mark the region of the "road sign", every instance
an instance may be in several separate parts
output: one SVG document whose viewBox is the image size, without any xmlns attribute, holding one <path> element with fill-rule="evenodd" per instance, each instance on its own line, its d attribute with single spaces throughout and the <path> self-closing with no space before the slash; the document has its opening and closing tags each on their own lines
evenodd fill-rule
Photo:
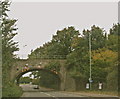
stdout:
<svg viewBox="0 0 120 99">
<path fill-rule="evenodd" d="M 93 82 L 92 78 L 89 78 L 89 82 L 92 83 Z"/>
</svg>

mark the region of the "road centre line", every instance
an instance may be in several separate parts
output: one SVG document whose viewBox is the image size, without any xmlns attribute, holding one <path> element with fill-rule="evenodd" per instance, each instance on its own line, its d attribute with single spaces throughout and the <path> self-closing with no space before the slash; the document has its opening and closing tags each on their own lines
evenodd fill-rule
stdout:
<svg viewBox="0 0 120 99">
<path fill-rule="evenodd" d="M 58 93 L 62 94 L 66 96 L 70 96 L 70 98 L 72 94 L 69 94 L 60 92 Z"/>
</svg>

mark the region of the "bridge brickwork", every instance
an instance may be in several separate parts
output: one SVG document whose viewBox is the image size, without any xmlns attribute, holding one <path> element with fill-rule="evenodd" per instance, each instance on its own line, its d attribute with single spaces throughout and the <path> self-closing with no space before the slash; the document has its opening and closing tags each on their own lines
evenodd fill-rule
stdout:
<svg viewBox="0 0 120 99">
<path fill-rule="evenodd" d="M 75 83 L 74 79 L 69 76 L 66 70 L 65 65 L 66 60 L 64 59 L 28 59 L 26 60 L 16 60 L 14 63 L 13 67 L 11 71 L 11 79 L 18 82 L 19 78 L 24 74 L 30 71 L 41 70 L 43 70 L 47 71 L 45 68 L 45 66 L 51 62 L 56 61 L 60 63 L 60 70 L 61 71 L 57 72 L 54 71 L 55 74 L 59 76 L 61 82 L 60 86 L 60 90 L 75 90 Z M 27 64 L 28 64 L 27 68 L 24 72 L 24 69 L 26 65 Z"/>
</svg>

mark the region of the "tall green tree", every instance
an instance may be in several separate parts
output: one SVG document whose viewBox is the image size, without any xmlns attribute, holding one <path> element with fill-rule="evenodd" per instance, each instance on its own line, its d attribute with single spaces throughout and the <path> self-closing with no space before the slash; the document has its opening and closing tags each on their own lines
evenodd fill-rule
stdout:
<svg viewBox="0 0 120 99">
<path fill-rule="evenodd" d="M 103 29 L 100 28 L 95 26 L 93 26 L 92 25 L 91 30 L 83 30 L 83 35 L 82 35 L 79 37 L 75 38 L 73 42 L 72 41 L 72 45 L 74 50 L 70 55 L 69 53 L 68 60 L 69 65 L 73 65 L 72 66 L 68 66 L 68 68 L 71 67 L 71 69 L 75 64 L 76 68 L 80 68 L 78 70 L 79 73 L 80 71 L 83 75 L 85 72 L 89 73 L 87 69 L 89 65 L 89 36 L 91 36 L 91 42 L 92 50 L 97 50 L 97 49 L 105 47 L 106 37 L 106 36 Z M 73 68 L 75 68 L 74 66 Z M 87 73 L 86 75 L 88 75 Z"/>
<path fill-rule="evenodd" d="M 74 40 L 74 38 L 78 37 L 79 33 L 79 31 L 77 30 L 75 30 L 75 28 L 71 26 L 72 27 L 65 28 L 62 30 L 58 30 L 56 34 L 54 35 L 53 36 L 52 40 L 50 42 L 43 44 L 44 45 L 40 47 L 33 51 L 29 56 L 29 58 L 36 57 L 41 58 L 39 57 L 44 57 L 44 58 L 48 57 L 50 58 L 56 56 L 65 58 L 68 54 L 72 52 L 73 49 L 71 45 Z"/>
<path fill-rule="evenodd" d="M 93 62 L 93 70 L 94 68 L 93 73 L 93 77 L 95 80 L 96 81 L 106 82 L 107 80 L 107 76 L 110 72 L 111 67 L 113 71 L 114 69 L 117 70 L 115 68 L 117 63 L 119 62 L 117 61 L 118 57 L 117 52 L 112 52 L 114 51 L 110 50 L 104 48 L 102 49 L 96 50 L 94 51 L 92 56 Z"/>
<path fill-rule="evenodd" d="M 104 30 L 94 25 L 94 26 L 91 27 L 91 30 L 83 30 L 83 32 L 81 36 L 74 38 L 74 42 L 73 40 L 72 45 L 73 50 L 72 53 L 69 54 L 67 58 L 67 69 L 69 73 L 76 81 L 77 89 L 81 81 L 81 84 L 83 84 L 88 81 L 89 77 L 90 70 L 89 72 L 90 65 L 89 52 L 89 36 L 91 36 L 91 41 L 92 51 L 97 50 L 97 49 L 105 47 L 106 41 L 107 39 L 106 34 Z"/>
<path fill-rule="evenodd" d="M 2 9 L 2 14 L 0 18 L 1 23 L 0 26 L 0 30 L 2 33 L 2 93 L 3 97 L 19 97 L 22 93 L 21 89 L 15 85 L 14 85 L 10 79 L 10 76 L 12 64 L 14 61 L 14 56 L 15 58 L 14 52 L 17 51 L 18 51 L 18 47 L 17 42 L 14 42 L 13 39 L 14 37 L 17 33 L 17 29 L 16 24 L 17 20 L 15 19 L 13 19 L 9 18 L 8 14 L 7 12 L 9 11 L 9 7 L 11 3 L 9 1 L 5 0 L 6 1 L 0 1 L 0 5 Z"/>
<path fill-rule="evenodd" d="M 119 85 L 118 87 L 119 84 L 118 83 L 119 79 L 118 81 L 119 77 L 118 79 L 119 75 L 119 71 L 120 73 L 119 67 L 118 67 L 120 62 L 118 61 L 120 60 L 119 53 L 119 49 L 120 43 L 119 45 L 120 35 L 120 24 L 119 23 L 117 24 L 113 24 L 113 26 L 110 30 L 109 32 L 107 44 L 107 48 L 115 53 L 117 53 L 117 57 L 116 55 L 117 58 L 112 59 L 115 60 L 115 61 L 111 63 L 113 65 L 108 67 L 110 68 L 106 69 L 108 70 L 107 80 L 108 84 L 107 82 L 108 88 L 109 90 L 113 90 L 118 91 L 119 87 L 118 89 Z M 112 87 L 109 87 L 110 86 Z"/>
<path fill-rule="evenodd" d="M 16 51 L 18 51 L 17 44 L 18 43 L 13 41 L 13 37 L 17 34 L 16 31 L 17 31 L 16 22 L 18 20 L 14 19 L 10 19 L 7 14 L 7 11 L 9 11 L 10 2 L 6 1 L 5 2 L 1 2 L 2 8 L 3 8 L 2 13 L 2 17 L 1 22 L 2 22 L 1 26 L 2 36 L 2 57 L 3 69 L 2 67 L 3 71 L 3 75 L 4 74 L 8 76 L 10 75 L 9 73 L 11 72 L 9 71 L 11 68 L 14 56 L 13 52 L 14 53 Z M 11 77 L 3 77 L 3 81 L 7 81 L 5 78 L 9 79 Z"/>
<path fill-rule="evenodd" d="M 120 33 L 120 24 L 118 23 L 119 24 L 114 24 L 112 28 L 110 29 L 108 37 L 107 46 L 108 49 L 118 52 L 119 48 L 118 50 L 119 45 Z"/>
<path fill-rule="evenodd" d="M 72 46 L 71 45 L 74 39 L 74 38 L 78 37 L 79 33 L 79 31 L 77 30 L 75 30 L 75 28 L 71 26 L 72 27 L 64 28 L 64 29 L 60 31 L 58 30 L 56 34 L 56 35 L 53 36 L 52 42 L 56 44 L 59 48 L 59 49 L 55 50 L 59 53 L 58 54 L 62 55 L 60 54 L 64 55 L 67 55 L 72 52 Z M 61 53 L 58 52 L 62 51 L 61 52 Z"/>
<path fill-rule="evenodd" d="M 91 36 L 91 42 L 92 50 L 94 50 L 105 47 L 106 42 L 107 38 L 107 34 L 106 34 L 105 30 L 104 30 L 101 28 L 97 26 L 93 25 L 91 28 L 91 30 L 83 30 L 83 35 L 85 40 L 86 39 L 87 42 L 89 42 L 89 36 Z M 86 43 L 88 44 L 90 43 Z"/>
</svg>

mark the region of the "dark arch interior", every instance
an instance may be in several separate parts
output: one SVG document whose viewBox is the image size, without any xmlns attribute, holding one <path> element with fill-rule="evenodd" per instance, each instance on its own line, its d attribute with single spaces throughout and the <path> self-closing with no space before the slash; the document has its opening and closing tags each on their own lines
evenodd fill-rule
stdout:
<svg viewBox="0 0 120 99">
<path fill-rule="evenodd" d="M 51 71 L 46 69 L 38 69 L 38 68 L 33 68 L 23 72 L 19 72 L 15 78 L 16 82 L 17 85 L 19 85 L 19 81 L 23 74 L 23 75 L 29 72 L 32 72 L 32 71 L 40 71 L 40 72 L 48 73 L 49 76 L 50 74 L 53 75 L 58 78 L 58 81 L 59 81 L 59 88 L 58 89 L 60 88 L 60 83 L 61 83 L 60 76 L 59 74 L 57 74 Z M 47 81 L 50 81 L 47 79 Z M 44 82 L 45 82 L 45 81 Z M 47 82 L 46 82 L 47 83 Z M 48 82 L 49 83 L 49 82 Z M 47 84 L 48 85 L 48 84 Z"/>
</svg>

